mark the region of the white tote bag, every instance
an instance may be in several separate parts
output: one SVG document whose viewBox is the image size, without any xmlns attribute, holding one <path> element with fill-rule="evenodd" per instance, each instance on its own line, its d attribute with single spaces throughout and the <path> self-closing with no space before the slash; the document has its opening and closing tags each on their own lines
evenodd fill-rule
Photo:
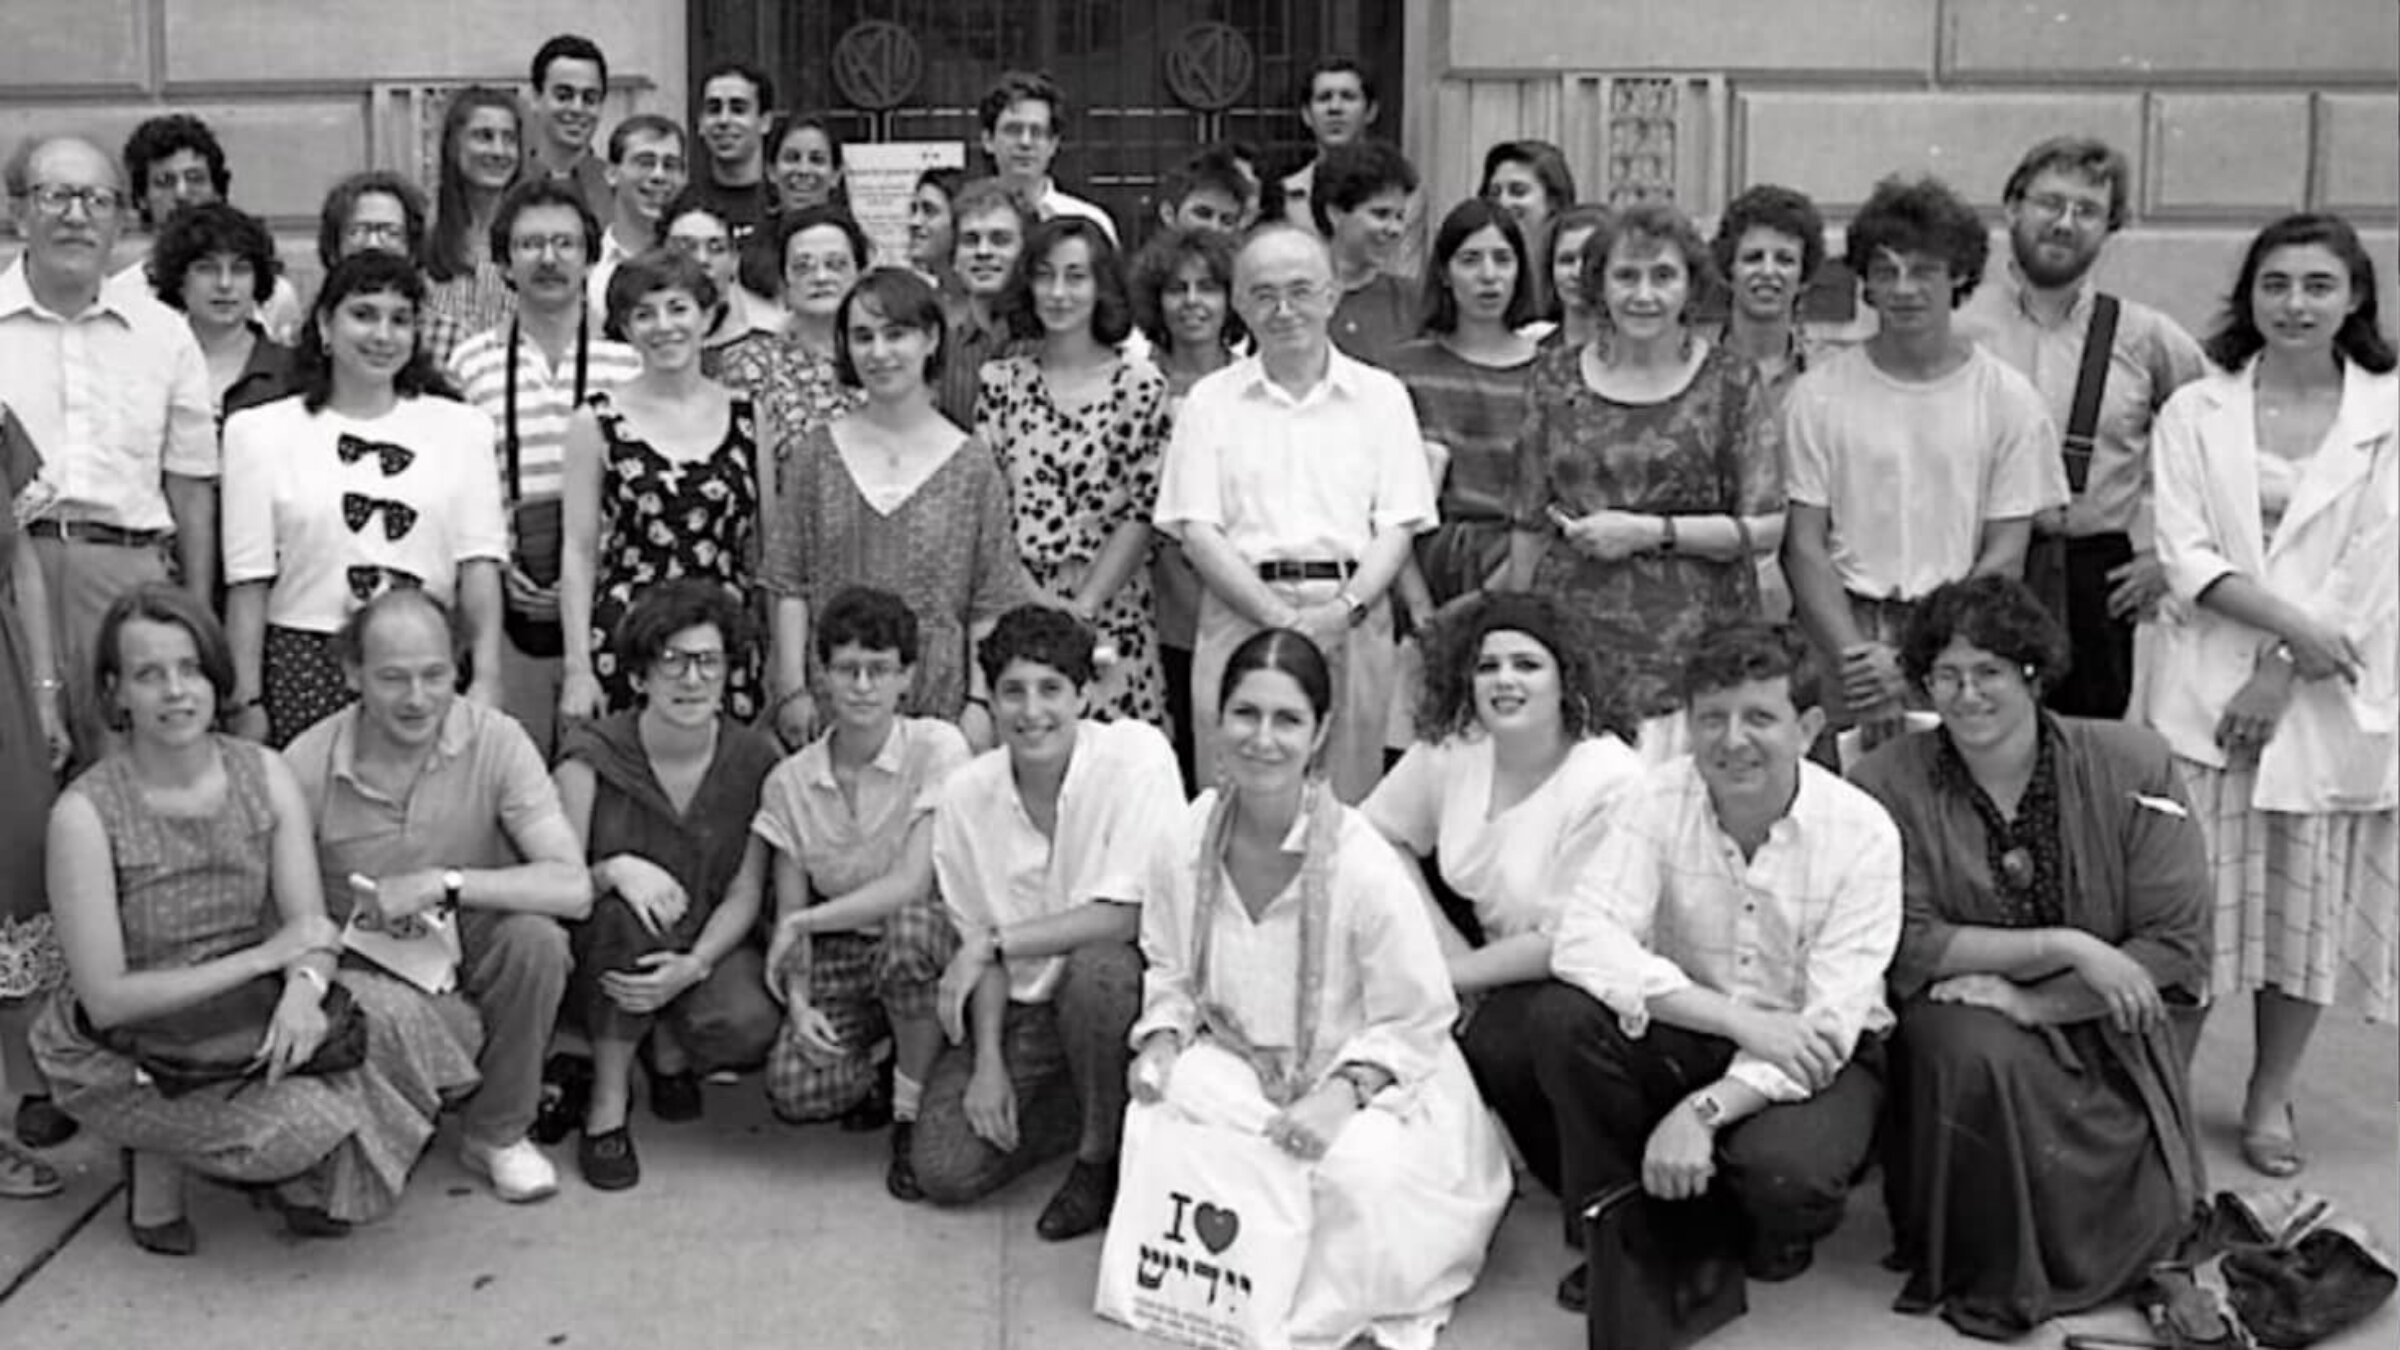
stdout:
<svg viewBox="0 0 2400 1350">
<path fill-rule="evenodd" d="M 1194 1122 L 1167 1105 L 1135 1105 L 1125 1115 L 1120 1186 L 1102 1252 L 1095 1307 L 1098 1314 L 1168 1341 L 1209 1350 L 1280 1350 L 1288 1344 L 1285 1328 L 1307 1255 L 1312 1212 L 1309 1169 L 1256 1133 Z"/>
</svg>

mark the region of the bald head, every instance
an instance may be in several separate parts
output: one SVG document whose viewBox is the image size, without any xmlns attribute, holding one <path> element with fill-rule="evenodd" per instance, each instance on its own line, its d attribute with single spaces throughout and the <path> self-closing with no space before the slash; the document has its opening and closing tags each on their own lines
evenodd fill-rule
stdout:
<svg viewBox="0 0 2400 1350">
<path fill-rule="evenodd" d="M 9 161 L 7 177 L 19 230 L 27 242 L 28 274 L 38 297 L 48 306 L 68 313 L 79 312 L 91 299 L 106 274 L 127 206 L 121 167 L 114 158 L 91 141 L 80 136 L 55 136 L 26 143 Z"/>
<path fill-rule="evenodd" d="M 1235 283 L 1238 289 L 1246 272 L 1292 265 L 1312 266 L 1329 282 L 1333 275 L 1330 253 L 1323 239 L 1315 233 L 1286 222 L 1274 222 L 1261 225 L 1247 236 L 1236 258 Z"/>
<path fill-rule="evenodd" d="M 1327 326 L 1340 297 L 1329 252 L 1318 235 L 1287 223 L 1264 224 L 1248 237 L 1236 259 L 1232 302 L 1256 339 L 1262 359 L 1271 366 L 1305 373 L 1322 363 L 1328 345 Z"/>
</svg>

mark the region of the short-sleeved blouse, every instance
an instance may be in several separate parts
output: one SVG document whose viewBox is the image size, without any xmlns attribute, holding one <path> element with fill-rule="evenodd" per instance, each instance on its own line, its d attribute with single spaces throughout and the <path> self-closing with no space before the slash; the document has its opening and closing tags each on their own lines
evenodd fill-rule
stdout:
<svg viewBox="0 0 2400 1350">
<path fill-rule="evenodd" d="M 853 798 L 845 795 L 832 770 L 830 732 L 811 742 L 775 768 L 765 783 L 750 833 L 800 865 L 813 895 L 828 898 L 842 895 L 887 874 L 899 864 L 911 829 L 932 816 L 948 776 L 972 757 L 962 733 L 947 721 L 898 717 L 875 757 L 862 768 Z"/>
<path fill-rule="evenodd" d="M 717 378 L 724 385 L 750 393 L 769 414 L 768 420 L 782 438 L 790 438 L 863 404 L 865 391 L 843 386 L 833 361 L 806 348 L 794 332 L 779 333 L 761 330 L 746 334 L 721 349 Z"/>
<path fill-rule="evenodd" d="M 1578 874 L 1597 846 L 1620 794 L 1645 771 L 1638 754 L 1612 734 L 1578 740 L 1550 776 L 1527 796 L 1496 815 L 1490 811 L 1495 769 L 1494 746 L 1480 734 L 1413 745 L 1360 808 L 1381 834 L 1419 856 L 1437 855 L 1443 880 L 1471 905 L 1488 938 L 1552 931 Z"/>
<path fill-rule="evenodd" d="M 1549 514 L 1553 507 L 1574 518 L 1609 510 L 1668 516 L 1747 516 L 1775 513 L 1784 507 L 1780 428 L 1771 398 L 1753 362 L 1723 346 L 1710 347 L 1686 388 L 1666 401 L 1625 404 L 1594 392 L 1582 376 L 1582 351 L 1561 346 L 1538 360 L 1532 378 L 1526 423 L 1520 440 L 1512 512 L 1517 528 L 1554 535 L 1534 578 L 1534 590 L 1561 598 L 1579 613 L 1599 645 L 1621 663 L 1628 705 L 1642 718 L 1673 711 L 1679 655 L 1700 631 L 1715 623 L 1757 616 L 1759 601 L 1753 559 L 1708 559 L 1685 553 L 1646 553 L 1608 562 L 1585 557 L 1556 536 Z"/>
</svg>

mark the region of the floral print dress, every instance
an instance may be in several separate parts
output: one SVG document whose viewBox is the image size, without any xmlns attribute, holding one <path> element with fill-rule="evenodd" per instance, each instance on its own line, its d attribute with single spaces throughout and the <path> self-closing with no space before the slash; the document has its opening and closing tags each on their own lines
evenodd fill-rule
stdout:
<svg viewBox="0 0 2400 1350">
<path fill-rule="evenodd" d="M 590 396 L 603 438 L 601 504 L 604 526 L 592 612 L 594 668 L 611 712 L 637 706 L 632 671 L 619 664 L 613 644 L 614 629 L 644 589 L 662 580 L 688 576 L 718 582 L 745 610 L 750 611 L 750 562 L 759 516 L 756 421 L 751 399 L 734 397 L 725 434 L 707 459 L 689 462 L 672 460 L 635 433 L 604 391 Z M 738 721 L 751 721 L 760 709 L 761 665 L 756 651 L 729 672 L 725 700 L 726 713 Z"/>
<path fill-rule="evenodd" d="M 1119 361 L 1103 394 L 1078 408 L 1063 407 L 1052 395 L 1037 356 L 1023 353 L 984 364 L 976 417 L 978 437 L 994 449 L 1007 480 L 1015 545 L 1036 585 L 1061 603 L 1070 599 L 1115 532 L 1128 522 L 1147 523 L 1156 502 L 1160 462 L 1168 430 L 1167 379 L 1152 366 Z M 1116 651 L 1093 691 L 1091 715 L 1100 720 L 1140 720 L 1165 730 L 1169 723 L 1147 551 L 1097 616 L 1098 638 Z"/>
<path fill-rule="evenodd" d="M 1677 710 L 1679 656 L 1702 629 L 1719 622 L 1759 617 L 1760 603 L 1754 562 L 1655 551 L 1608 562 L 1583 556 L 1558 534 L 1548 514 L 1554 506 L 1572 518 L 1608 510 L 1677 517 L 1768 515 L 1784 508 L 1780 429 L 1773 398 L 1749 360 L 1721 345 L 1711 347 L 1685 389 L 1657 403 L 1629 404 L 1593 392 L 1582 373 L 1583 350 L 1560 346 L 1537 357 L 1517 459 L 1511 511 L 1516 528 L 1551 536 L 1532 585 L 1574 611 L 1621 679 L 1624 704 L 1636 718 L 1654 718 Z"/>
</svg>

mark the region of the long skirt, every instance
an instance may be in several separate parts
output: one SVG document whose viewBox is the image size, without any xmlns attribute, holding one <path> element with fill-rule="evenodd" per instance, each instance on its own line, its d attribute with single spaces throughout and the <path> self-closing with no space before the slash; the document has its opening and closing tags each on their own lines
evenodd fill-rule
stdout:
<svg viewBox="0 0 2400 1350">
<path fill-rule="evenodd" d="M 1458 1050 L 1446 1045 L 1435 1073 L 1400 1103 L 1378 1102 L 1353 1117 L 1311 1171 L 1315 1223 L 1287 1327 L 1296 1350 L 1346 1346 L 1365 1335 L 1387 1350 L 1427 1350 L 1477 1276 L 1511 1194 L 1512 1182 L 1502 1143 Z M 1200 1124 L 1256 1134 L 1277 1114 L 1247 1062 L 1203 1040 L 1176 1059 L 1162 1103 L 1132 1110 L 1170 1110 Z"/>
<path fill-rule="evenodd" d="M 161 1154 L 206 1176 L 244 1183 L 276 1183 L 307 1177 L 321 1186 L 326 1210 L 336 1219 L 362 1223 L 382 1216 L 397 1202 L 413 1165 L 432 1138 L 443 1099 L 462 1095 L 478 1084 L 474 1045 L 440 1015 L 434 1002 L 394 978 L 348 967 L 337 974 L 369 1020 L 368 1059 L 359 1069 L 323 1076 L 290 1076 L 271 1086 L 259 1079 L 218 1085 L 168 1099 L 127 1059 L 80 1032 L 71 991 L 62 989 L 46 1004 L 33 1029 L 33 1046 L 61 1108 L 95 1133 L 121 1147 Z"/>
<path fill-rule="evenodd" d="M 2178 766 L 2205 827 L 2215 891 L 2213 989 L 2218 996 L 2270 986 L 2295 999 L 2356 1010 L 2374 1022 L 2400 1021 L 2400 812 L 2392 809 L 2304 814 L 2266 811 L 2254 807 L 2255 768 L 2219 769 L 2178 757 Z"/>
</svg>

